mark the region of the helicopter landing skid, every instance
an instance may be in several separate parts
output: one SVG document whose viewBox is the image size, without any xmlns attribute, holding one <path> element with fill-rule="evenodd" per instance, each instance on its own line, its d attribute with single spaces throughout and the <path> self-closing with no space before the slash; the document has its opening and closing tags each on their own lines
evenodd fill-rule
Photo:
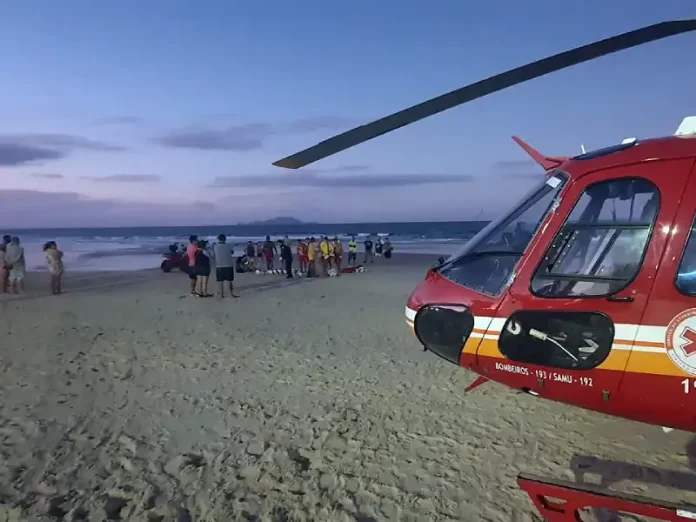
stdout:
<svg viewBox="0 0 696 522">
<path fill-rule="evenodd" d="M 529 495 L 544 520 L 548 522 L 576 522 L 580 520 L 580 511 L 585 508 L 602 508 L 627 514 L 640 515 L 670 522 L 684 522 L 690 520 L 696 520 L 696 507 L 683 504 L 665 502 L 641 496 L 613 492 L 590 485 L 538 477 L 530 474 L 520 473 L 517 479 L 518 486 Z"/>
</svg>

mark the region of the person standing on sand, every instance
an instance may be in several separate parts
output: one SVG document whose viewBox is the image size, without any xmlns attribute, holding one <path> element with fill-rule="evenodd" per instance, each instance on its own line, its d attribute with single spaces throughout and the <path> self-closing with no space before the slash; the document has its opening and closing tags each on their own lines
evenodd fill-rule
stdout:
<svg viewBox="0 0 696 522">
<path fill-rule="evenodd" d="M 219 294 L 221 298 L 225 297 L 224 287 L 226 282 L 228 283 L 230 295 L 233 299 L 239 297 L 234 294 L 233 288 L 234 284 L 234 257 L 233 259 L 234 250 L 231 244 L 226 243 L 226 237 L 223 233 L 218 236 L 218 243 L 213 246 L 213 255 L 216 266 L 216 279 L 218 283 Z"/>
<path fill-rule="evenodd" d="M 50 276 L 50 287 L 53 295 L 58 295 L 62 293 L 62 277 L 64 273 L 63 252 L 58 249 L 55 241 L 50 241 L 45 244 L 43 249 L 46 254 L 47 266 Z"/>
<path fill-rule="evenodd" d="M 0 246 L 0 293 L 5 293 L 7 290 L 6 285 L 7 287 L 6 281 L 8 273 L 5 262 L 6 245 L 3 242 Z"/>
<path fill-rule="evenodd" d="M 188 274 L 190 282 L 190 296 L 196 296 L 197 276 L 195 270 L 195 255 L 198 249 L 198 235 L 191 235 L 189 238 L 189 244 L 183 255 L 188 262 Z"/>
<path fill-rule="evenodd" d="M 289 241 L 281 243 L 281 257 L 283 261 L 285 273 L 287 279 L 293 278 L 292 266 L 293 262 L 293 256 Z"/>
<path fill-rule="evenodd" d="M 196 275 L 196 295 L 199 297 L 212 297 L 212 294 L 208 294 L 208 286 L 211 269 L 209 254 L 206 250 L 207 242 L 201 239 L 198 243 L 198 248 L 195 252 L 194 259 L 194 272 Z"/>
<path fill-rule="evenodd" d="M 248 241 L 245 251 L 248 261 L 249 264 L 252 269 L 256 269 L 255 263 L 256 253 L 256 249 L 252 241 Z"/>
<path fill-rule="evenodd" d="M 2 278 L 0 281 L 0 289 L 2 293 L 8 292 L 9 282 L 9 268 L 5 260 L 6 254 L 3 254 L 3 262 L 5 266 L 5 269 L 3 273 Z M 6 250 L 11 241 L 11 235 L 4 235 L 2 243 L 3 251 L 6 252 Z"/>
<path fill-rule="evenodd" d="M 343 247 L 342 243 L 336 235 L 333 240 L 335 267 L 336 268 L 337 276 L 340 275 L 342 266 L 343 254 Z"/>
<path fill-rule="evenodd" d="M 364 255 L 364 264 L 368 264 L 368 259 L 373 264 L 375 259 L 373 248 L 373 243 L 371 239 L 371 236 L 367 236 L 366 240 L 364 242 L 364 246 L 365 250 Z"/>
<path fill-rule="evenodd" d="M 349 251 L 348 256 L 348 267 L 354 267 L 356 263 L 357 257 L 357 244 L 355 240 L 355 236 L 351 236 L 351 239 L 348 244 Z"/>
<path fill-rule="evenodd" d="M 315 260 L 316 262 L 317 249 L 314 236 L 309 239 L 307 250 L 307 277 L 316 277 L 316 269 Z"/>
<path fill-rule="evenodd" d="M 329 247 L 328 242 L 326 236 L 322 236 L 319 245 L 319 250 L 322 267 L 322 272 L 325 277 L 328 277 L 328 271 L 330 267 L 329 252 Z"/>
<path fill-rule="evenodd" d="M 300 239 L 297 244 L 296 251 L 299 263 L 299 269 L 301 273 L 307 273 L 307 245 L 308 237 L 304 240 Z"/>
<path fill-rule="evenodd" d="M 8 282 L 10 286 L 11 293 L 18 294 L 24 292 L 24 282 L 26 269 L 26 265 L 23 248 L 20 244 L 20 238 L 15 236 L 11 238 L 11 242 L 6 248 L 5 260 L 6 264 L 9 268 Z"/>
<path fill-rule="evenodd" d="M 273 270 L 274 266 L 274 257 L 277 252 L 275 242 L 271 241 L 270 236 L 267 235 L 263 247 L 263 252 L 266 263 L 267 270 Z"/>
</svg>

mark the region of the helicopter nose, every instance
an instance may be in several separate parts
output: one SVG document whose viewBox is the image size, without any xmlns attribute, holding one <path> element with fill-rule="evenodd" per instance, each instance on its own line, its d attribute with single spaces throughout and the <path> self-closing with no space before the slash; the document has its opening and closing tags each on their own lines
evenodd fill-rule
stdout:
<svg viewBox="0 0 696 522">
<path fill-rule="evenodd" d="M 453 304 L 458 301 L 448 299 L 448 292 L 442 292 L 443 288 L 438 283 L 436 278 L 426 277 L 413 292 L 407 302 L 405 313 L 407 322 L 425 349 L 454 364 L 458 364 L 462 348 L 474 329 L 474 317 L 468 306 L 461 304 Z"/>
</svg>

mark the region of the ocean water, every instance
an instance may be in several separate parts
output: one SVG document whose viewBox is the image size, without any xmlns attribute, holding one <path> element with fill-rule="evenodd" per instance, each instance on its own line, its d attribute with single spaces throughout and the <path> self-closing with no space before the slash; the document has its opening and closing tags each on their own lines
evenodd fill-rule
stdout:
<svg viewBox="0 0 696 522">
<path fill-rule="evenodd" d="M 44 270 L 45 258 L 41 247 L 46 241 L 55 240 L 65 255 L 66 270 L 95 271 L 122 270 L 138 270 L 158 267 L 170 243 L 188 243 L 188 235 L 195 234 L 213 242 L 218 234 L 224 233 L 230 242 L 238 246 L 235 250 L 240 253 L 247 241 L 261 241 L 268 235 L 273 239 L 280 239 L 286 235 L 293 239 L 322 235 L 337 236 L 347 242 L 351 235 L 355 235 L 360 248 L 366 236 L 388 235 L 396 253 L 430 253 L 447 255 L 454 252 L 488 223 L 484 221 L 459 222 L 323 224 L 273 225 L 244 225 L 189 227 L 86 228 L 0 230 L 0 234 L 19 235 L 24 246 L 27 265 L 30 270 Z"/>
</svg>

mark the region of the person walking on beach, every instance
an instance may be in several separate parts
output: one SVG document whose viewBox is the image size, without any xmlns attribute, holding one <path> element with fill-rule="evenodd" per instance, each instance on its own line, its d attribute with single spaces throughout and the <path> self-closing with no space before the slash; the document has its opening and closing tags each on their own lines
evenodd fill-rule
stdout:
<svg viewBox="0 0 696 522">
<path fill-rule="evenodd" d="M 348 267 L 354 267 L 356 263 L 357 259 L 357 244 L 355 240 L 355 236 L 352 236 L 348 244 L 349 251 L 348 254 Z"/>
<path fill-rule="evenodd" d="M 198 249 L 198 235 L 191 235 L 189 238 L 189 244 L 184 253 L 184 257 L 188 262 L 188 274 L 190 282 L 190 296 L 196 296 L 197 275 L 195 271 L 195 255 Z"/>
<path fill-rule="evenodd" d="M 24 283 L 26 268 L 26 264 L 24 254 L 24 250 L 20 243 L 20 238 L 15 236 L 11 238 L 10 244 L 6 248 L 5 260 L 6 264 L 9 269 L 8 282 L 11 293 L 18 294 L 24 292 Z"/>
<path fill-rule="evenodd" d="M 373 243 L 371 239 L 371 236 L 367 236 L 366 240 L 364 242 L 364 246 L 365 250 L 364 255 L 364 264 L 367 264 L 369 259 L 370 263 L 374 263 L 375 257 L 373 249 Z"/>
<path fill-rule="evenodd" d="M 43 249 L 46 255 L 47 265 L 48 271 L 50 275 L 50 288 L 53 295 L 58 295 L 62 293 L 62 277 L 64 273 L 63 252 L 58 249 L 55 241 L 50 241 L 45 244 Z"/>
<path fill-rule="evenodd" d="M 216 267 L 216 279 L 218 284 L 219 296 L 225 298 L 224 286 L 228 282 L 230 297 L 237 298 L 238 296 L 234 294 L 233 288 L 234 284 L 234 257 L 233 259 L 234 250 L 231 244 L 226 243 L 226 237 L 223 233 L 217 237 L 218 241 L 213 248 L 213 255 Z"/>
<path fill-rule="evenodd" d="M 299 269 L 301 273 L 307 273 L 307 245 L 308 237 L 304 240 L 300 239 L 297 244 L 296 249 L 299 265 Z"/>
</svg>

